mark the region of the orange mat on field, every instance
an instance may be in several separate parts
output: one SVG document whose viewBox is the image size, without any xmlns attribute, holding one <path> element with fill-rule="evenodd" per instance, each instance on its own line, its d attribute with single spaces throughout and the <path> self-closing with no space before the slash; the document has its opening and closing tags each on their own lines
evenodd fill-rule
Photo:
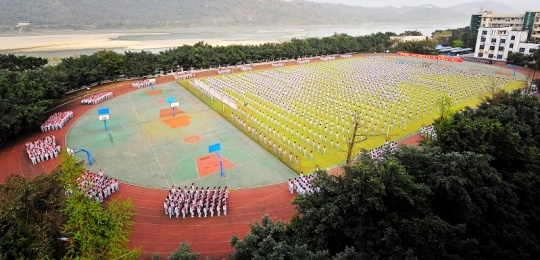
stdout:
<svg viewBox="0 0 540 260">
<path fill-rule="evenodd" d="M 190 135 L 192 136 L 188 136 L 184 138 L 183 137 L 183 142 L 187 144 L 194 144 L 200 142 L 202 140 L 202 136 L 198 135 Z"/>
<path fill-rule="evenodd" d="M 189 126 L 190 124 L 190 117 L 186 114 L 182 114 L 178 115 L 177 113 L 176 117 L 172 117 L 167 119 L 163 119 L 162 122 L 168 125 L 172 128 L 176 128 L 180 127 Z"/>
<path fill-rule="evenodd" d="M 172 108 L 165 108 L 160 110 L 160 117 L 168 117 L 173 115 L 173 113 Z M 175 108 L 175 115 L 177 116 L 184 113 L 185 112 L 177 108 Z"/>
<path fill-rule="evenodd" d="M 214 153 L 206 155 L 196 158 L 197 172 L 198 170 L 199 177 L 205 177 L 214 174 L 218 173 L 219 175 L 220 169 L 218 156 Z M 226 158 L 222 156 L 221 155 L 221 159 L 223 164 L 223 169 L 226 176 L 226 174 L 225 170 L 234 167 L 235 165 Z"/>
<path fill-rule="evenodd" d="M 164 99 L 157 99 L 155 102 L 158 104 L 164 103 L 167 101 Z"/>
<path fill-rule="evenodd" d="M 146 91 L 144 92 L 148 95 L 159 95 L 163 93 L 163 90 L 161 89 L 157 90 L 152 90 Z"/>
</svg>

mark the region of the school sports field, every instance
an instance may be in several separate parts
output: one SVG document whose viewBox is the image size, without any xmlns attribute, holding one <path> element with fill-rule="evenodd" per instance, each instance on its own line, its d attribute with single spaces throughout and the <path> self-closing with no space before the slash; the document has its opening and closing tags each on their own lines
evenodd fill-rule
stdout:
<svg viewBox="0 0 540 260">
<path fill-rule="evenodd" d="M 97 162 L 88 168 L 96 173 L 101 168 L 110 176 L 117 178 L 125 183 L 156 188 L 165 188 L 190 186 L 192 182 L 201 187 L 225 186 L 234 189 L 260 186 L 283 182 L 295 176 L 294 172 L 277 160 L 270 154 L 244 135 L 217 113 L 182 88 L 175 81 L 158 85 L 152 90 L 148 88 L 134 91 L 97 105 L 79 118 L 71 128 L 66 139 L 66 146 L 74 150 L 83 149 L 90 151 Z M 209 154 L 208 147 L 219 142 L 221 146 L 220 154 L 225 176 L 220 176 L 219 159 L 215 153 Z M 98 120 L 98 108 L 109 108 L 110 116 L 106 130 L 103 122 Z M 171 97 L 181 104 L 173 112 L 166 100 Z M 87 160 L 83 153 L 76 155 L 82 160 Z"/>
<path fill-rule="evenodd" d="M 347 156 L 348 146 L 354 134 L 355 116 L 359 118 L 359 126 L 356 132 L 356 143 L 353 152 L 353 157 L 362 149 L 370 150 L 381 146 L 387 141 L 397 141 L 418 131 L 422 125 L 430 125 L 439 115 L 438 99 L 448 97 L 454 112 L 467 106 L 474 107 L 485 97 L 498 90 L 510 91 L 522 87 L 525 82 L 508 74 L 508 70 L 493 70 L 477 64 L 444 62 L 438 63 L 397 56 L 383 57 L 359 57 L 263 71 L 242 73 L 181 81 L 182 86 L 213 108 L 284 163 L 297 172 L 309 173 L 318 168 L 329 169 L 344 162 Z"/>
<path fill-rule="evenodd" d="M 137 214 L 134 218 L 135 223 L 129 246 L 133 248 L 140 248 L 148 260 L 153 253 L 160 253 L 163 257 L 178 248 L 180 243 L 184 241 L 191 243 L 194 252 L 201 253 L 202 257 L 225 258 L 232 250 L 229 242 L 232 234 L 243 237 L 249 229 L 247 223 L 260 219 L 264 214 L 268 214 L 275 220 L 289 221 L 295 211 L 290 201 L 294 198 L 289 194 L 285 182 L 262 187 L 231 190 L 229 205 L 229 214 L 225 217 L 202 219 L 187 219 L 183 221 L 169 220 L 162 212 L 162 202 L 168 191 L 126 184 L 124 183 L 114 197 L 124 199 L 130 199 L 134 202 Z M 111 149 L 106 145 L 127 143 L 123 138 L 136 142 L 144 137 L 133 137 L 111 134 L 113 140 L 109 139 L 108 131 L 104 131 L 103 126 L 97 119 L 96 107 L 108 106 L 111 110 L 111 120 L 108 124 L 110 131 L 123 127 L 113 122 L 121 111 L 116 111 L 116 99 L 121 97 L 127 104 L 126 94 L 140 95 L 149 89 L 137 90 L 124 83 L 112 87 L 115 98 L 109 101 L 111 105 L 105 103 L 95 106 L 80 106 L 80 99 L 64 105 L 51 112 L 73 110 L 75 117 L 62 129 L 54 132 L 42 133 L 37 129 L 33 132 L 17 136 L 5 143 L 0 149 L 0 183 L 10 174 L 14 174 L 34 176 L 38 174 L 51 172 L 59 163 L 58 159 L 50 160 L 33 166 L 24 151 L 25 143 L 53 133 L 65 148 L 68 138 L 68 130 L 75 130 L 79 122 L 95 120 L 94 133 L 107 133 L 101 142 L 103 149 Z M 147 115 L 138 114 L 144 120 L 138 121 L 141 132 L 143 125 L 150 125 L 148 132 L 158 132 L 162 126 L 160 121 L 168 120 L 167 115 L 162 116 L 156 112 L 157 107 L 161 110 L 160 100 L 152 104 L 141 105 L 141 109 L 149 111 Z M 464 63 L 459 66 L 496 75 L 512 76 L 512 72 L 506 68 L 469 63 Z M 155 94 L 164 97 L 175 94 L 179 101 L 182 95 L 175 93 L 177 86 L 168 91 L 173 77 L 163 77 L 158 79 L 158 89 L 163 89 L 165 94 Z M 153 133 L 148 138 L 150 144 L 158 144 L 156 150 L 162 145 L 174 149 L 183 139 L 170 139 L 172 144 L 154 143 Z M 170 175 L 157 182 L 165 186 L 167 182 L 182 181 L 185 176 Z M 103 167 L 108 174 L 108 167 L 96 152 L 91 151 L 97 160 L 96 168 Z M 205 77 L 216 74 L 215 72 L 198 72 L 197 77 Z M 130 168 L 136 168 L 139 162 L 131 161 Z M 125 158 L 125 163 L 121 159 L 112 163 L 129 164 Z M 121 150 L 126 158 L 134 155 Z M 137 117 L 136 113 L 128 111 L 132 119 Z M 195 99 L 187 97 L 185 102 L 196 101 Z M 228 170 L 226 170 L 224 180 L 229 178 Z M 189 141 L 196 142 L 197 138 L 188 138 Z M 268 68 L 271 66 L 261 66 L 254 69 Z M 175 133 L 184 131 L 176 127 Z M 182 157 L 174 151 L 173 156 Z M 151 164 L 144 161 L 140 165 Z M 203 147 L 198 151 L 204 154 Z M 287 67 L 295 64 L 291 61 Z M 139 111 L 137 108 L 130 111 Z M 151 171 L 147 165 L 146 170 Z M 201 181 L 208 179 L 203 177 Z M 399 59 L 391 56 L 389 58 Z"/>
</svg>

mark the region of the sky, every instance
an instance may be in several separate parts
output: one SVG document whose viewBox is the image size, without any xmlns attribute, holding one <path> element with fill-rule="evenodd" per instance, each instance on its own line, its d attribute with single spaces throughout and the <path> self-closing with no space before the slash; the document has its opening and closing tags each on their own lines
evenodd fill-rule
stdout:
<svg viewBox="0 0 540 260">
<path fill-rule="evenodd" d="M 363 6 L 368 7 L 381 7 L 389 5 L 399 7 L 405 5 L 414 6 L 426 4 L 432 4 L 439 7 L 447 7 L 469 2 L 477 2 L 474 0 L 404 0 L 339 0 L 309 0 L 315 2 L 338 3 L 343 3 L 353 5 Z M 496 0 L 493 2 L 499 2 L 504 3 L 512 7 L 517 10 L 540 10 L 540 0 Z"/>
</svg>

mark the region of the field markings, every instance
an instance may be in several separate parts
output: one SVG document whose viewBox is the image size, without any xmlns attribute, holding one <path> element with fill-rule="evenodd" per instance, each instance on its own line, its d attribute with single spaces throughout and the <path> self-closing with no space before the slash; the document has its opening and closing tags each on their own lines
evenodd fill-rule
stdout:
<svg viewBox="0 0 540 260">
<path fill-rule="evenodd" d="M 155 159 L 158 164 L 159 167 L 161 171 L 162 176 L 163 176 L 167 183 L 167 187 L 171 186 L 170 185 L 168 180 L 165 175 L 162 167 L 157 156 L 153 147 L 151 143 L 144 127 L 145 126 L 141 126 L 142 129 L 145 135 L 149 145 L 151 149 L 153 154 L 154 154 Z M 172 179 L 173 183 L 176 185 L 174 182 L 174 179 Z"/>
<path fill-rule="evenodd" d="M 134 111 L 137 117 L 139 124 L 141 121 L 138 114 L 135 106 L 131 98 L 131 94 L 128 94 L 129 99 L 131 104 L 132 104 Z"/>
</svg>

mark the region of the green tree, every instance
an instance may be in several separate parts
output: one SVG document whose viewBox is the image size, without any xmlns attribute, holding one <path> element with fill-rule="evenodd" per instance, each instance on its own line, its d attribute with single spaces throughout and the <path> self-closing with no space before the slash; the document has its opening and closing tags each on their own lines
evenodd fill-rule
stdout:
<svg viewBox="0 0 540 260">
<path fill-rule="evenodd" d="M 168 256 L 167 260 L 198 260 L 199 258 L 199 254 L 192 253 L 191 247 L 187 242 L 183 242 L 182 244 L 181 242 L 180 248 Z"/>
<path fill-rule="evenodd" d="M 127 249 L 128 240 L 133 223 L 132 218 L 134 214 L 134 204 L 129 200 L 122 200 L 114 199 L 108 202 L 105 207 L 96 201 L 89 198 L 79 189 L 76 180 L 84 169 L 81 163 L 76 161 L 74 157 L 62 152 L 62 162 L 59 168 L 62 174 L 62 181 L 67 189 L 71 191 L 72 195 L 68 196 L 63 211 L 68 217 L 63 229 L 66 235 L 71 238 L 71 242 L 68 247 L 67 257 L 71 258 L 92 259 L 138 259 L 139 255 L 139 251 Z"/>
<path fill-rule="evenodd" d="M 527 58 L 523 53 L 517 52 L 509 52 L 508 57 L 507 55 L 506 63 L 518 66 L 524 66 L 526 63 L 527 65 Z"/>
<path fill-rule="evenodd" d="M 234 234 L 231 240 L 231 244 L 235 249 L 230 258 L 234 260 L 253 259 L 329 259 L 328 252 L 324 251 L 313 252 L 307 249 L 306 245 L 299 246 L 294 243 L 288 233 L 285 224 L 279 221 L 274 223 L 269 216 L 265 215 L 260 223 L 256 222 L 250 225 L 251 231 L 241 240 Z"/>
<path fill-rule="evenodd" d="M 118 75 L 124 71 L 124 55 L 121 54 L 111 50 L 102 50 L 97 53 L 98 56 L 106 74 L 111 80 L 115 80 Z"/>
<path fill-rule="evenodd" d="M 464 42 L 462 40 L 458 39 L 457 39 L 453 41 L 452 42 L 452 47 L 456 48 L 458 47 L 462 47 L 464 46 Z"/>
<path fill-rule="evenodd" d="M 63 257 L 64 249 L 58 238 L 62 237 L 61 230 L 65 217 L 62 213 L 65 198 L 63 186 L 58 171 L 54 171 L 49 175 L 39 175 L 34 178 L 16 175 L 10 175 L 4 184 L 0 184 L 0 259 L 57 259 Z"/>
</svg>

